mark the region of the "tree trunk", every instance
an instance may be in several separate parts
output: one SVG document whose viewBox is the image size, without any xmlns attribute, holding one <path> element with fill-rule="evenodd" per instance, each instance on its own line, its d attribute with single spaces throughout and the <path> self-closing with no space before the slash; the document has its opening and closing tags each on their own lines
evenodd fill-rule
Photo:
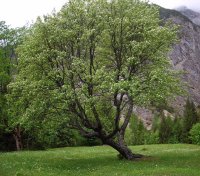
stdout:
<svg viewBox="0 0 200 176">
<path fill-rule="evenodd" d="M 21 131 L 20 127 L 16 127 L 14 131 L 13 136 L 15 140 L 16 146 L 17 151 L 19 151 L 23 149 L 22 137 L 21 136 Z"/>
<path fill-rule="evenodd" d="M 133 160 L 138 159 L 143 157 L 144 156 L 140 154 L 136 154 L 132 153 L 132 151 L 127 147 L 128 146 L 123 143 L 125 142 L 119 141 L 121 142 L 116 142 L 112 139 L 109 139 L 105 141 L 105 145 L 106 144 L 112 147 L 118 151 L 122 156 L 124 158 L 128 160 Z"/>
</svg>

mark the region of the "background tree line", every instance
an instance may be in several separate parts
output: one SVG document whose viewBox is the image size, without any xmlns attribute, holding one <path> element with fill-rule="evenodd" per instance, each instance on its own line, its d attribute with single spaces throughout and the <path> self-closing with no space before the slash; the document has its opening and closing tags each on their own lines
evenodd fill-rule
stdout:
<svg viewBox="0 0 200 176">
<path fill-rule="evenodd" d="M 133 145 L 154 144 L 171 143 L 173 144 L 178 143 L 188 143 L 199 144 L 200 142 L 200 115 L 199 106 L 196 107 L 194 103 L 188 99 L 187 99 L 182 116 L 178 115 L 165 116 L 163 112 L 163 109 L 157 112 L 152 121 L 152 126 L 150 130 L 147 130 L 145 126 L 142 121 L 137 116 L 133 117 L 131 122 L 130 123 L 130 127 L 127 131 L 126 139 L 128 144 Z M 169 108 L 171 109 L 171 113 L 173 114 L 173 108 Z M 165 109 L 170 109 L 167 107 L 162 107 Z M 158 112 L 162 112 L 163 113 L 158 113 Z"/>
</svg>

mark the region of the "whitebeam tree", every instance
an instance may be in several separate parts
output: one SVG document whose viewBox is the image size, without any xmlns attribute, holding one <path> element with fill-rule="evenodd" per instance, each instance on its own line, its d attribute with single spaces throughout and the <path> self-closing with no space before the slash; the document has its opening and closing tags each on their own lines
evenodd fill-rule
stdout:
<svg viewBox="0 0 200 176">
<path fill-rule="evenodd" d="M 10 85 L 12 98 L 20 95 L 30 100 L 29 104 L 23 117 L 29 121 L 44 111 L 43 118 L 47 116 L 47 112 L 60 114 L 68 120 L 68 126 L 79 130 L 82 135 L 89 138 L 94 137 L 99 138 L 103 144 L 109 145 L 115 149 L 125 158 L 129 160 L 142 157 L 142 155 L 134 154 L 126 145 L 124 141 L 124 134 L 132 114 L 133 105 L 146 106 L 162 102 L 171 96 L 179 90 L 179 82 L 175 74 L 171 69 L 167 55 L 171 46 L 176 40 L 176 29 L 171 25 L 162 25 L 159 16 L 158 8 L 150 5 L 146 2 L 137 0 L 71 0 L 62 9 L 59 13 L 44 18 L 44 20 L 38 19 L 32 29 L 32 33 L 27 37 L 22 46 L 18 49 L 19 55 L 19 74 L 15 82 Z"/>
</svg>

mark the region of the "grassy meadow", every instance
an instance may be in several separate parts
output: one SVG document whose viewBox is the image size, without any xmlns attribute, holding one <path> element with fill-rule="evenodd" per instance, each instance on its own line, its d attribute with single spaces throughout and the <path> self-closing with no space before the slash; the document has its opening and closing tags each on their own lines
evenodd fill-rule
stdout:
<svg viewBox="0 0 200 176">
<path fill-rule="evenodd" d="M 56 149 L 52 149 L 44 151 L 29 151 L 5 153 L 0 153 L 0 176 L 200 176 L 200 146 L 184 144 L 167 144 L 165 145 L 152 145 L 134 146 L 130 148 L 137 153 L 140 153 L 148 156 L 141 160 L 137 161 L 129 161 L 117 159 L 117 152 L 108 146 L 86 147 L 69 147 Z"/>
</svg>

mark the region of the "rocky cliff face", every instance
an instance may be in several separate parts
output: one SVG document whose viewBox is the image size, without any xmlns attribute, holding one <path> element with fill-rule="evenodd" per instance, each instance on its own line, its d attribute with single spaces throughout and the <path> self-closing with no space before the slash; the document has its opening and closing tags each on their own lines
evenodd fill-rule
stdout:
<svg viewBox="0 0 200 176">
<path fill-rule="evenodd" d="M 180 26 L 180 29 L 178 34 L 180 42 L 174 46 L 172 51 L 169 55 L 173 65 L 174 69 L 184 71 L 182 79 L 188 85 L 187 90 L 189 93 L 189 97 L 194 101 L 196 105 L 200 105 L 200 27 L 198 21 L 200 22 L 200 14 L 197 13 L 190 10 L 189 11 L 185 9 L 180 12 L 176 10 L 170 10 L 162 8 L 160 10 L 160 17 L 165 20 L 171 20 Z M 153 115 L 151 111 L 141 108 L 137 108 L 136 112 L 144 121 L 147 126 L 151 123 L 152 117 Z M 181 113 L 185 104 L 185 100 L 187 99 L 187 95 L 182 97 L 177 97 L 177 99 L 172 105 L 177 113 Z"/>
<path fill-rule="evenodd" d="M 195 21 L 200 21 L 200 14 L 191 10 L 186 10 L 186 7 L 185 10 L 182 10 L 183 13 L 179 13 L 178 11 L 171 10 L 161 9 L 161 14 L 167 11 L 169 15 L 165 17 L 169 18 L 167 19 L 172 19 L 174 23 L 178 24 L 180 27 L 179 34 L 180 42 L 173 47 L 173 51 L 170 53 L 170 57 L 172 61 L 173 65 L 175 69 L 184 71 L 183 77 L 182 80 L 188 84 L 188 88 L 189 96 L 196 104 L 200 104 L 200 26 L 194 23 L 193 21 L 195 18 Z M 182 102 L 181 104 L 181 105 L 185 102 Z"/>
</svg>

